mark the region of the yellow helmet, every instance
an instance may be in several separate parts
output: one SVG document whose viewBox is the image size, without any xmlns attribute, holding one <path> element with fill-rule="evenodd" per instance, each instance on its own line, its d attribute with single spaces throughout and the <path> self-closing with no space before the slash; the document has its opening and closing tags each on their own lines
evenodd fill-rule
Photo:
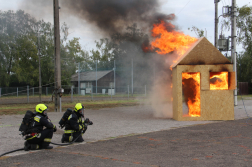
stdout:
<svg viewBox="0 0 252 167">
<path fill-rule="evenodd" d="M 74 111 L 77 112 L 82 109 L 86 109 L 85 108 L 81 103 L 77 103 L 75 106 L 75 107 Z"/>
<path fill-rule="evenodd" d="M 48 110 L 48 106 L 44 104 L 40 104 L 36 105 L 36 112 L 43 114 L 44 111 Z"/>
</svg>

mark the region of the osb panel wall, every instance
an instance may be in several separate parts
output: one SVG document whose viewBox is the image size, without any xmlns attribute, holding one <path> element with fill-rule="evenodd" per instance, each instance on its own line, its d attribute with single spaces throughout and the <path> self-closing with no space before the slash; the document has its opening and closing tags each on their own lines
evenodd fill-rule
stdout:
<svg viewBox="0 0 252 167">
<path fill-rule="evenodd" d="M 177 93 L 178 95 L 177 91 L 178 93 L 177 88 L 178 90 L 177 77 L 177 68 L 175 68 L 177 67 L 173 68 L 172 73 L 172 86 L 173 84 L 172 88 L 173 102 L 172 100 L 173 106 L 173 117 L 177 118 L 178 116 L 178 112 L 174 112 L 174 111 L 178 111 L 178 105 L 179 107 L 178 100 L 179 102 L 178 98 Z"/>
<path fill-rule="evenodd" d="M 234 90 L 236 87 L 235 76 L 236 78 L 235 73 L 236 72 L 229 72 L 229 88 L 227 89 L 232 90 Z"/>
<path fill-rule="evenodd" d="M 179 65 L 197 65 L 202 64 L 206 65 L 219 64 L 231 64 L 229 60 L 219 52 L 220 51 L 205 38 L 200 39 L 200 40 L 197 45 L 193 47 L 190 51 L 178 64 Z"/>
<path fill-rule="evenodd" d="M 213 90 L 209 91 L 201 91 L 201 108 L 203 120 L 234 120 L 234 108 L 233 91 L 231 90 Z"/>
<path fill-rule="evenodd" d="M 184 121 L 205 120 L 232 120 L 234 119 L 232 115 L 234 111 L 234 109 L 230 110 L 230 113 L 225 110 L 229 110 L 229 108 L 225 107 L 221 104 L 216 103 L 215 108 L 209 106 L 211 106 L 209 105 L 203 100 L 208 99 L 207 95 L 211 94 L 213 98 L 212 103 L 214 103 L 214 96 L 216 96 L 217 100 L 219 96 L 221 98 L 224 96 L 228 96 L 226 101 L 225 104 L 228 104 L 228 107 L 234 108 L 233 103 L 233 91 L 231 90 L 211 90 L 210 92 L 210 86 L 209 82 L 210 80 L 209 73 L 212 72 L 220 72 L 225 71 L 232 72 L 233 70 L 233 65 L 231 64 L 224 64 L 220 65 L 178 65 L 174 68 L 173 69 L 173 119 L 180 121 Z M 201 78 L 201 90 L 200 94 L 201 98 L 201 117 L 183 117 L 182 96 L 182 72 L 200 72 Z M 208 112 L 219 113 L 220 111 L 220 110 L 216 108 L 222 108 L 220 107 L 224 108 L 221 111 L 224 110 L 226 111 L 221 113 L 222 114 L 221 119 L 216 119 L 210 116 Z M 230 92 L 225 94 L 224 93 L 224 92 Z M 206 93 L 209 92 L 211 93 Z M 208 107 L 210 108 L 209 110 Z M 230 114 L 231 111 L 231 116 Z"/>
</svg>

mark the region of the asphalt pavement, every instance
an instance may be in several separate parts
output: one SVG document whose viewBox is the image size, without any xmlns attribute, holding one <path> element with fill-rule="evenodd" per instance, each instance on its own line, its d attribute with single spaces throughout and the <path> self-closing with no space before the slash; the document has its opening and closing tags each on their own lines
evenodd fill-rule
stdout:
<svg viewBox="0 0 252 167">
<path fill-rule="evenodd" d="M 252 120 L 250 118 L 252 115 L 252 100 L 244 100 L 245 107 L 244 109 L 243 101 L 239 101 L 235 109 L 235 121 L 176 121 L 172 119 L 162 119 L 154 118 L 151 107 L 145 105 L 134 107 L 122 107 L 109 109 L 91 110 L 85 112 L 86 117 L 93 121 L 94 125 L 90 126 L 84 136 L 85 142 L 68 146 L 55 146 L 53 150 L 23 151 L 16 152 L 0 158 L 0 166 L 87 166 L 91 167 L 104 166 L 118 166 L 122 167 L 135 166 L 202 166 L 252 166 L 251 137 Z M 2 116 L 0 120 L 0 126 L 1 132 L 0 141 L 1 147 L 0 154 L 20 147 L 25 142 L 17 138 L 18 125 L 21 116 Z M 59 128 L 53 138 L 53 142 L 59 143 L 62 132 Z M 61 113 L 49 113 L 55 123 Z"/>
</svg>

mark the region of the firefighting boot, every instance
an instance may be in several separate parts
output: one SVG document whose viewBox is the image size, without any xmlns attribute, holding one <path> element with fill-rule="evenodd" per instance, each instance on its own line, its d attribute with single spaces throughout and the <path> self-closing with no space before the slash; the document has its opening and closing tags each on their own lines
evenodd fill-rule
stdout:
<svg viewBox="0 0 252 167">
<path fill-rule="evenodd" d="M 26 140 L 24 144 L 24 149 L 25 151 L 29 151 L 31 147 L 31 146 Z"/>
<path fill-rule="evenodd" d="M 46 146 L 43 146 L 43 149 L 52 149 L 54 147 L 52 146 L 48 146 L 50 145 Z"/>
<path fill-rule="evenodd" d="M 54 146 L 49 146 L 50 142 L 43 142 L 42 147 L 42 149 L 52 149 L 53 147 Z"/>
<path fill-rule="evenodd" d="M 30 150 L 35 150 L 39 149 L 39 145 L 37 144 L 31 144 Z"/>
<path fill-rule="evenodd" d="M 61 143 L 64 143 L 64 140 L 65 134 L 63 134 L 61 139 Z"/>
</svg>

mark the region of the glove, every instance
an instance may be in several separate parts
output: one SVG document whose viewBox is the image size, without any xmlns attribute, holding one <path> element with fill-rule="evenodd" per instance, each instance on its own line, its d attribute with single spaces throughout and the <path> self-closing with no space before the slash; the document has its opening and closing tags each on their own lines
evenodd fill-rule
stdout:
<svg viewBox="0 0 252 167">
<path fill-rule="evenodd" d="M 91 125 L 94 123 L 88 119 L 90 118 L 86 118 L 84 122 L 84 124 Z"/>
<path fill-rule="evenodd" d="M 83 128 L 82 133 L 84 134 L 87 129 L 87 126 L 83 125 Z"/>
<path fill-rule="evenodd" d="M 90 121 L 89 118 L 86 118 L 84 122 L 84 125 L 86 123 L 87 125 Z"/>
<path fill-rule="evenodd" d="M 57 128 L 54 124 L 53 131 L 54 132 L 58 131 L 57 130 Z"/>
</svg>

